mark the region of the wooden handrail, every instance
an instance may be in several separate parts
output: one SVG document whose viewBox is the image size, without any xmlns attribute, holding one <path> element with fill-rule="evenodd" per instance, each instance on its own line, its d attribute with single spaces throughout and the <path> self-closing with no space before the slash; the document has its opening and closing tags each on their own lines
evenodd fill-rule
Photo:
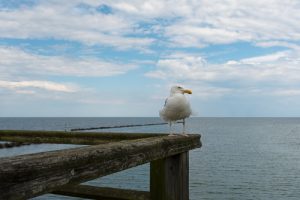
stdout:
<svg viewBox="0 0 300 200">
<path fill-rule="evenodd" d="M 200 136 L 194 134 L 187 137 L 182 135 L 174 136 L 162 136 L 162 135 L 138 139 L 125 140 L 103 144 L 82 147 L 71 149 L 16 156 L 12 157 L 0 158 L 0 199 L 11 200 L 26 199 L 53 191 L 58 187 L 68 184 L 75 184 L 90 180 L 126 169 L 149 162 L 183 153 L 195 148 L 201 147 Z"/>
</svg>

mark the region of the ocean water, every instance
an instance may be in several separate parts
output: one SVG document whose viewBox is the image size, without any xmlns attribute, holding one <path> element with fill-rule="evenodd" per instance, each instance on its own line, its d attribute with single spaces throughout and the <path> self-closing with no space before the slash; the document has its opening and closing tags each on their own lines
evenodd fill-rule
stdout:
<svg viewBox="0 0 300 200">
<path fill-rule="evenodd" d="M 213 200 L 234 199 L 300 199 L 300 118 L 192 118 L 187 121 L 187 129 L 189 133 L 200 133 L 202 137 L 203 148 L 190 151 L 190 200 L 207 199 Z M 139 124 L 161 122 L 160 118 L 0 118 L 0 129 L 60 130 L 67 130 L 71 128 L 134 124 Z M 149 190 L 149 164 L 143 165 L 85 183 L 91 185 L 145 190 Z M 67 148 L 74 148 L 74 145 L 39 144 L 0 150 L 0 157 Z M 168 132 L 168 125 L 111 129 L 108 131 L 125 132 Z M 47 200 L 60 199 L 81 199 L 48 194 L 33 199 L 36 200 Z M 181 131 L 181 124 L 176 124 L 172 131 Z"/>
</svg>

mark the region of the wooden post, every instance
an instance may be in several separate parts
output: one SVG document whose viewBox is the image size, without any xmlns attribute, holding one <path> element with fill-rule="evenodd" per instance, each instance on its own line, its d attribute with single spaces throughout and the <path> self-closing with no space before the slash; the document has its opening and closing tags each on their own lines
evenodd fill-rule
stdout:
<svg viewBox="0 0 300 200">
<path fill-rule="evenodd" d="M 188 152 L 183 153 L 179 154 L 173 156 L 158 160 L 152 161 L 150 165 L 150 195 L 152 200 L 189 200 L 189 159 Z"/>
</svg>

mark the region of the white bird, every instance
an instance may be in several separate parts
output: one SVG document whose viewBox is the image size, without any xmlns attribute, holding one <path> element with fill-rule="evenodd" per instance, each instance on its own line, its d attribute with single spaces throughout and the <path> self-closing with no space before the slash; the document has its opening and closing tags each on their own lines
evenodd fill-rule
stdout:
<svg viewBox="0 0 300 200">
<path fill-rule="evenodd" d="M 165 121 L 169 123 L 170 129 L 170 133 L 171 135 L 171 130 L 172 122 L 174 122 L 178 120 L 183 120 L 183 134 L 185 134 L 185 119 L 189 117 L 191 115 L 192 111 L 190 105 L 190 104 L 184 94 L 184 93 L 191 94 L 192 94 L 192 90 L 185 89 L 179 86 L 173 86 L 170 91 L 170 95 L 165 101 L 164 107 L 163 108 L 159 113 L 160 117 Z"/>
</svg>

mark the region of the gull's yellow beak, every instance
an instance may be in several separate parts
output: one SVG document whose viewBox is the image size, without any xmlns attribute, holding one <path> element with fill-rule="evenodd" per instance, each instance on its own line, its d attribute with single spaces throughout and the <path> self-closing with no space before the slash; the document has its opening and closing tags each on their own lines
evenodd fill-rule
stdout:
<svg viewBox="0 0 300 200">
<path fill-rule="evenodd" d="M 184 92 L 182 93 L 192 94 L 192 91 L 188 89 L 186 89 L 182 91 Z"/>
</svg>

